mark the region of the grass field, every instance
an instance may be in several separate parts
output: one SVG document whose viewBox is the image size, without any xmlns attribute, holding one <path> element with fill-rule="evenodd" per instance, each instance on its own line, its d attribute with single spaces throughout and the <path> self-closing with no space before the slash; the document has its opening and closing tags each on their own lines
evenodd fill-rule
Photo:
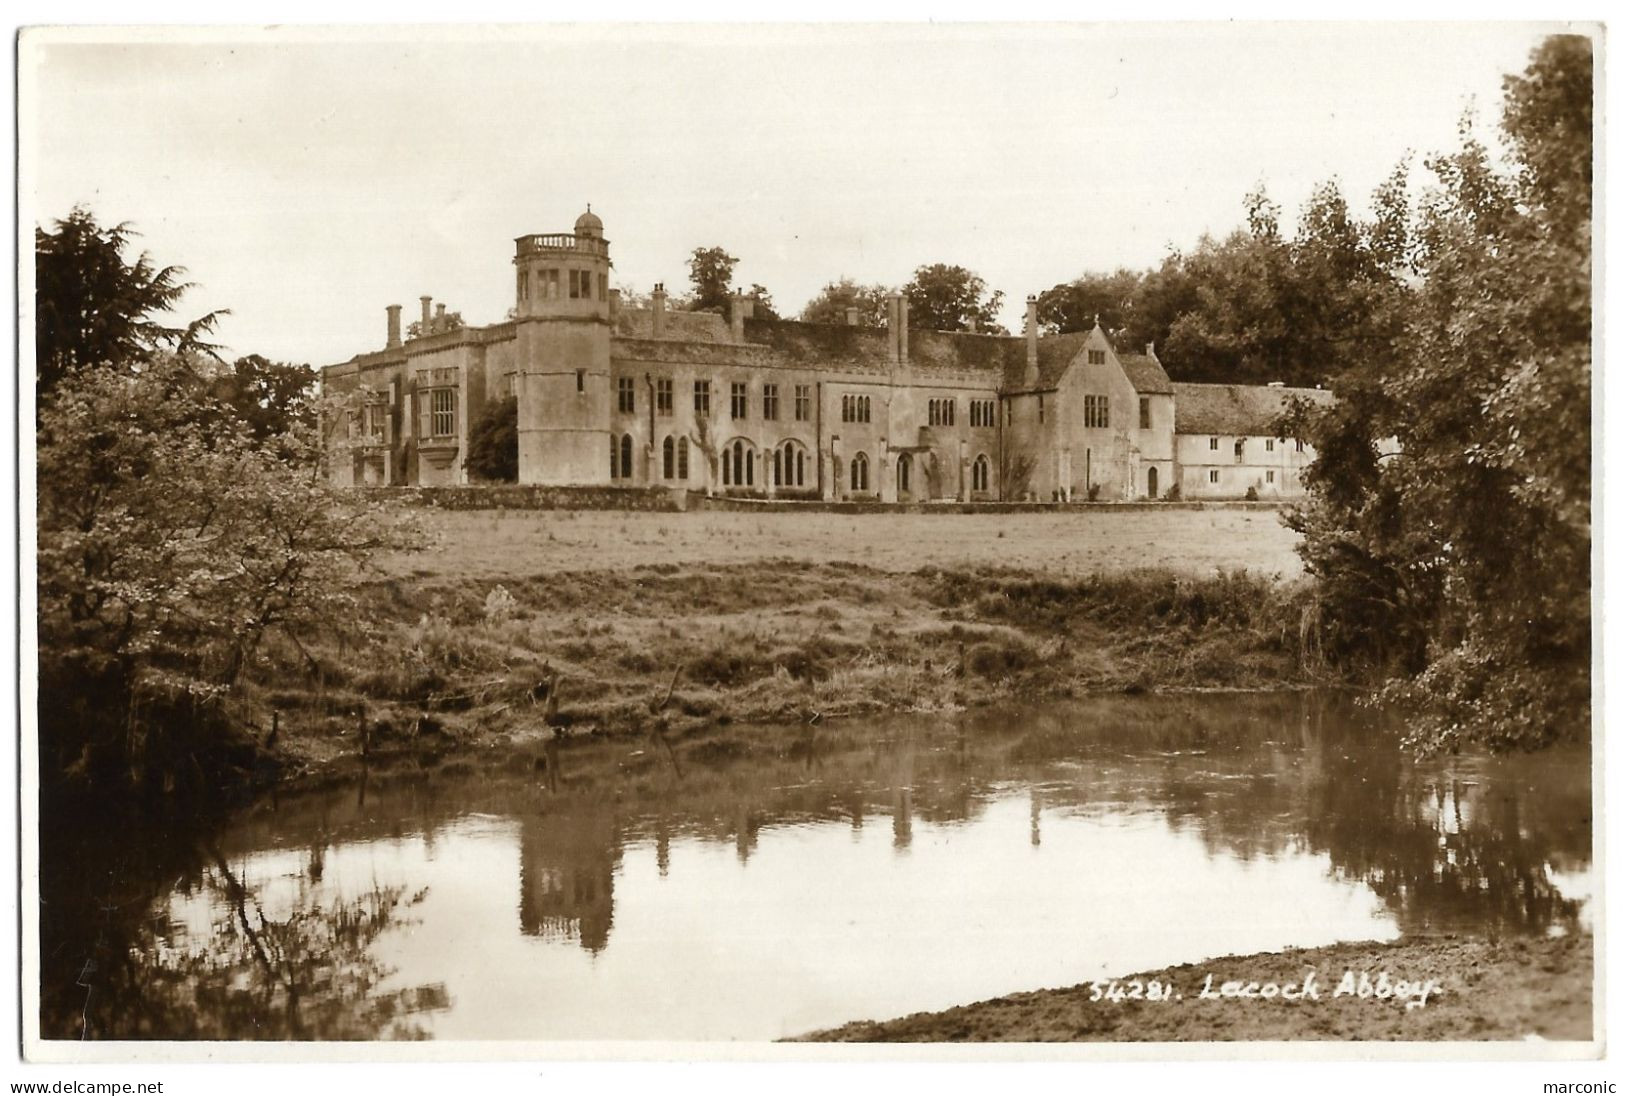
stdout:
<svg viewBox="0 0 1625 1096">
<path fill-rule="evenodd" d="M 423 517 L 438 541 L 432 549 L 383 561 L 389 574 L 441 578 L 504 578 L 654 565 L 730 565 L 777 559 L 813 563 L 859 563 L 883 571 L 908 572 L 927 567 L 958 570 L 1005 567 L 1064 577 L 1160 568 L 1194 577 L 1237 568 L 1291 579 L 1300 573 L 1296 534 L 1283 527 L 1276 510 L 1174 510 L 1160 511 L 981 514 L 657 513 L 573 511 L 428 511 Z"/>
</svg>

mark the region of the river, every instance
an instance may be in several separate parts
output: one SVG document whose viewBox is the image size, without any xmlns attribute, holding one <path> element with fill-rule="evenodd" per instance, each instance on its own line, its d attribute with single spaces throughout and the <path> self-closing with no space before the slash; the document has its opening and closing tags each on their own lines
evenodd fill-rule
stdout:
<svg viewBox="0 0 1625 1096">
<path fill-rule="evenodd" d="M 362 772 L 334 788 L 273 796 L 209 823 L 154 825 L 94 816 L 46 820 L 42 877 L 42 1029 L 47 1038 L 773 1039 L 860 1018 L 881 1018 L 1225 955 L 1426 933 L 1557 933 L 1589 928 L 1592 848 L 1590 753 L 1568 748 L 1526 756 L 1411 759 L 1388 721 L 1339 696 L 1122 697 L 1022 708 L 856 720 L 809 728 L 725 728 L 672 749 L 645 740 L 587 743 L 564 750 L 556 785 L 524 763 Z"/>
</svg>

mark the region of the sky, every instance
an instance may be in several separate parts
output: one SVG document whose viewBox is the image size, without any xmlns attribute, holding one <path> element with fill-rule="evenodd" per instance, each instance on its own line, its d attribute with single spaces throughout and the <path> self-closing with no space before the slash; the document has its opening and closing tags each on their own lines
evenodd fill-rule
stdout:
<svg viewBox="0 0 1625 1096">
<path fill-rule="evenodd" d="M 218 335 L 230 352 L 324 365 L 384 345 L 386 304 L 402 303 L 409 318 L 427 293 L 476 324 L 500 321 L 513 302 L 513 238 L 568 229 L 588 204 L 603 218 L 619 286 L 683 288 L 690 251 L 718 244 L 740 259 L 735 281 L 764 284 L 787 316 L 837 277 L 900 285 L 923 263 L 962 263 L 1006 295 L 1004 323 L 1018 330 L 1023 298 L 1087 271 L 1143 266 L 1243 223 L 1243 196 L 1262 182 L 1292 223 L 1315 183 L 1335 178 L 1357 209 L 1406 154 L 1422 156 L 1454 146 L 1463 110 L 1474 107 L 1484 136 L 1494 133 L 1503 75 L 1521 70 L 1552 23 L 1460 24 L 615 25 L 509 28 L 231 29 L 189 39 L 147 31 L 24 34 L 20 107 L 23 217 L 44 224 L 83 203 L 104 223 L 129 221 L 156 262 L 183 264 L 195 286 L 180 309 L 185 317 L 227 307 Z"/>
</svg>

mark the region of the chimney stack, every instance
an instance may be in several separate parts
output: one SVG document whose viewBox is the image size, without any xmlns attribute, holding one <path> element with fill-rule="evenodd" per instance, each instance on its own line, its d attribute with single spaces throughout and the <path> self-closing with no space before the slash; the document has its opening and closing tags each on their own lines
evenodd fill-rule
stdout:
<svg viewBox="0 0 1625 1096">
<path fill-rule="evenodd" d="M 425 295 L 420 297 L 421 311 L 421 317 L 419 337 L 427 336 L 430 332 L 432 324 L 432 296 Z"/>
<path fill-rule="evenodd" d="M 898 358 L 899 362 L 906 365 L 909 359 L 908 346 L 909 324 L 909 303 L 906 296 L 899 295 L 898 352 Z"/>
<path fill-rule="evenodd" d="M 446 327 L 446 305 L 443 303 L 437 303 L 435 307 L 435 318 L 434 316 L 435 328 L 437 331 L 442 330 Z"/>
<path fill-rule="evenodd" d="M 1038 303 L 1036 295 L 1028 295 L 1026 303 L 1026 317 L 1025 324 L 1027 369 L 1036 384 L 1038 361 Z"/>
<path fill-rule="evenodd" d="M 848 306 L 845 310 L 845 321 L 848 326 L 858 326 L 860 311 L 856 306 Z"/>
<path fill-rule="evenodd" d="M 651 297 L 652 307 L 651 337 L 655 339 L 663 338 L 664 332 L 667 295 L 663 282 L 655 284 Z"/>
<path fill-rule="evenodd" d="M 733 341 L 737 343 L 744 343 L 744 319 L 753 312 L 754 302 L 748 299 L 742 294 L 736 292 L 730 295 L 730 327 Z"/>
<path fill-rule="evenodd" d="M 617 288 L 611 288 L 608 292 L 608 309 L 610 318 L 613 322 L 618 316 L 621 302 L 621 291 Z"/>
<path fill-rule="evenodd" d="M 397 348 L 401 346 L 401 320 L 402 306 L 398 304 L 393 304 L 386 307 L 387 317 L 387 333 L 386 348 Z"/>
<path fill-rule="evenodd" d="M 1145 353 L 1147 357 L 1155 358 L 1155 346 L 1154 342 L 1148 342 L 1145 346 Z"/>
<path fill-rule="evenodd" d="M 901 348 L 900 333 L 901 316 L 902 310 L 901 306 L 902 296 L 897 293 L 890 293 L 886 299 L 886 322 L 888 337 L 888 359 L 894 364 L 900 361 Z"/>
</svg>

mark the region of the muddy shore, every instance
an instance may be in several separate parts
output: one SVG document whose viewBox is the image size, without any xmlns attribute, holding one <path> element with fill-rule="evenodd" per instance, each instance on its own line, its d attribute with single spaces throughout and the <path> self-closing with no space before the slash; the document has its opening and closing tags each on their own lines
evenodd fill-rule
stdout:
<svg viewBox="0 0 1625 1096">
<path fill-rule="evenodd" d="M 1172 985 L 1180 997 L 1158 1000 L 1110 1000 L 1110 981 L 1017 994 L 935 1012 L 878 1022 L 862 1021 L 803 1036 L 804 1041 L 902 1042 L 979 1041 L 1203 1042 L 1249 1040 L 1326 1041 L 1421 1041 L 1588 1040 L 1592 1038 L 1593 938 L 1585 934 L 1562 937 L 1514 937 L 1495 941 L 1464 937 L 1409 938 L 1390 944 L 1361 943 L 1224 958 L 1116 978 L 1123 992 L 1134 993 L 1133 982 Z M 1228 982 L 1240 982 L 1239 993 L 1255 982 L 1261 995 L 1267 983 L 1299 994 L 1291 998 L 1202 996 L 1205 985 L 1220 994 Z M 1407 996 L 1359 995 L 1361 974 L 1374 986 L 1385 972 L 1392 987 L 1403 980 Z M 1318 997 L 1301 995 L 1310 971 Z M 1337 994 L 1348 976 L 1354 992 Z M 1422 1005 L 1420 988 L 1435 982 Z"/>
</svg>

